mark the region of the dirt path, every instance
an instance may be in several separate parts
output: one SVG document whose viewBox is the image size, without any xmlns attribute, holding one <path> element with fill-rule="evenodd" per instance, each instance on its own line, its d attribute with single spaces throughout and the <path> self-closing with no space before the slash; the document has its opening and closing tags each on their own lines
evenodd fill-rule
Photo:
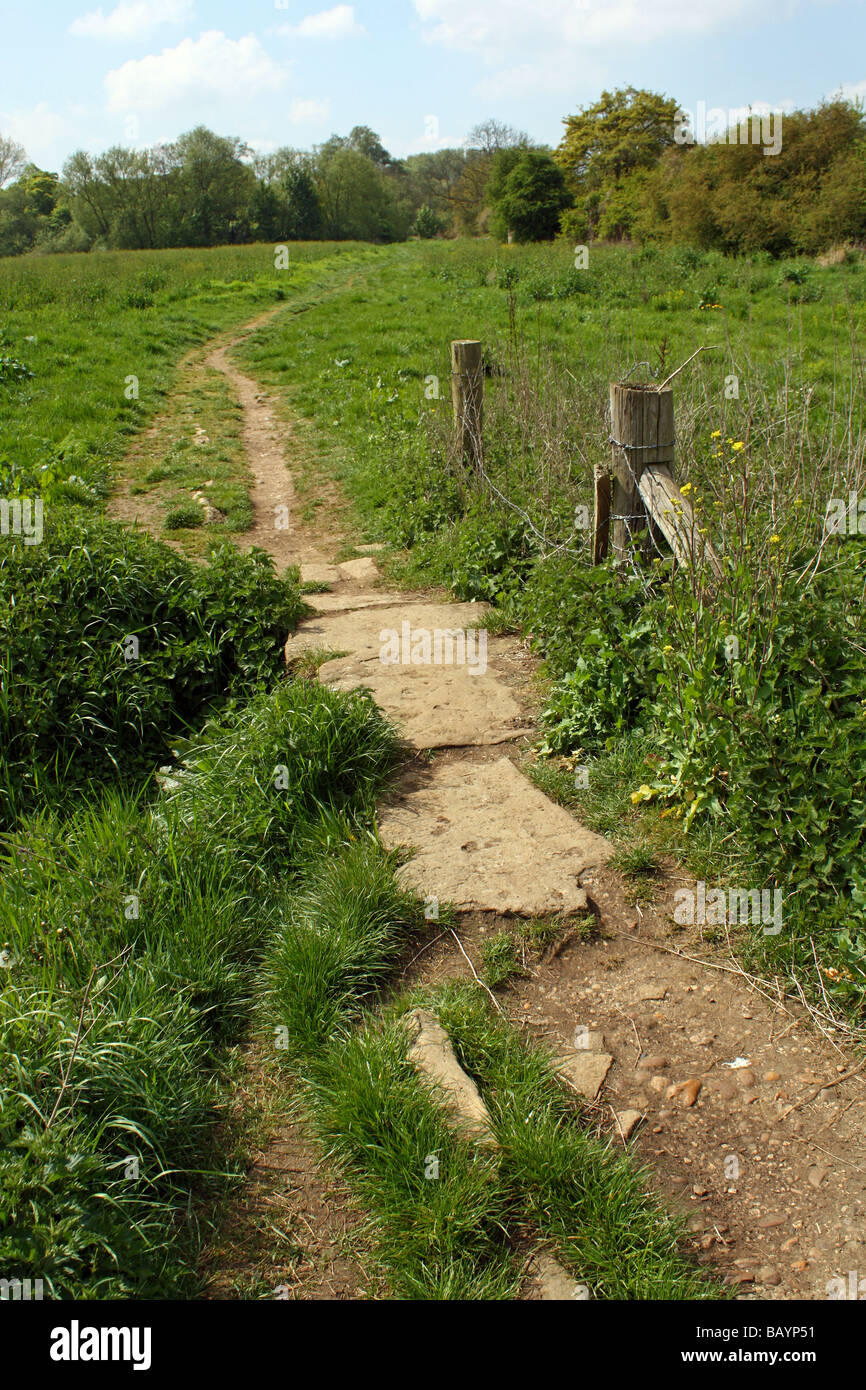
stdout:
<svg viewBox="0 0 866 1390">
<path fill-rule="evenodd" d="M 290 663 L 307 654 L 322 680 L 339 689 L 365 684 L 420 755 L 408 764 L 381 810 L 380 831 L 386 845 L 410 844 L 418 850 L 404 872 L 426 898 L 456 904 L 460 941 L 478 971 L 485 939 L 505 929 L 519 940 L 525 968 L 500 996 L 516 1027 L 556 1048 L 603 1131 L 647 1163 L 665 1200 L 687 1213 L 697 1260 L 722 1271 L 747 1297 L 825 1299 L 834 1279 L 866 1289 L 866 1076 L 830 1028 L 819 1029 L 798 1002 L 779 997 L 743 975 L 732 956 L 702 941 L 698 929 L 675 927 L 672 916 L 675 870 L 663 877 L 653 903 L 639 903 L 609 863 L 612 847 L 542 795 L 524 774 L 535 730 L 531 656 L 518 638 L 483 636 L 484 605 L 446 604 L 428 595 L 387 592 L 370 553 L 340 564 L 346 541 L 334 521 L 341 503 L 326 490 L 312 524 L 301 520 L 290 469 L 298 434 L 280 423 L 279 407 L 233 364 L 228 343 L 208 353 L 206 364 L 226 375 L 244 408 L 243 436 L 253 477 L 255 522 L 242 543 L 270 550 L 279 568 L 300 563 L 303 578 L 329 584 L 330 591 L 309 599 L 317 611 L 286 644 Z M 292 1173 L 319 1225 L 318 1251 L 340 1247 L 320 1230 L 329 1185 L 308 1148 L 301 1154 L 295 1130 L 275 1133 L 255 1165 L 239 1219 L 256 1222 Z M 452 937 L 444 932 L 414 963 L 406 980 L 428 982 L 468 975 L 471 968 Z M 328 1265 L 329 1274 L 293 1284 L 293 1297 L 360 1297 L 360 1271 Z M 542 953 L 527 952 L 518 924 L 533 919 L 551 922 Z M 593 911 L 598 929 L 590 941 L 569 926 Z M 215 1297 L 227 1282 L 215 1275 Z"/>
</svg>

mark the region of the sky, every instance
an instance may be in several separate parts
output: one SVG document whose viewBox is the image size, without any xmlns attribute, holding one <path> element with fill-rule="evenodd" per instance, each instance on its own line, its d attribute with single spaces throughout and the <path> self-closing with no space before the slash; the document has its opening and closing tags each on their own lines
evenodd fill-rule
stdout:
<svg viewBox="0 0 866 1390">
<path fill-rule="evenodd" d="M 201 122 L 264 153 L 285 144 L 304 149 L 357 125 L 369 125 L 397 157 L 461 143 L 474 124 L 490 116 L 518 127 L 540 143 L 559 144 L 564 116 L 596 101 L 602 91 L 633 84 L 675 97 L 683 109 L 807 108 L 840 91 L 866 102 L 866 0 L 607 0 L 360 0 L 354 4 L 304 0 L 113 0 L 95 6 L 91 0 L 0 0 L 0 133 L 15 137 L 38 166 L 58 172 L 76 148 L 97 153 L 113 145 L 142 146 L 173 139 Z"/>
</svg>

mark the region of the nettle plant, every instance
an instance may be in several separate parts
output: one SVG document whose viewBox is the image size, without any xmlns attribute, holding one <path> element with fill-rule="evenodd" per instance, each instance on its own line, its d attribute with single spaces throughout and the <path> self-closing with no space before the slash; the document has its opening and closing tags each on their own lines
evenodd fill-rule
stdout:
<svg viewBox="0 0 866 1390">
<path fill-rule="evenodd" d="M 711 602 L 683 575 L 671 585 L 650 718 L 659 773 L 653 785 L 640 788 L 633 799 L 657 802 L 688 825 L 698 816 L 723 817 L 736 827 L 766 879 L 787 889 L 795 918 L 816 940 L 829 931 L 844 965 L 824 973 L 837 994 L 861 996 L 866 988 L 866 803 L 858 790 L 856 770 L 866 765 L 866 654 L 859 600 L 866 582 L 866 550 L 855 543 L 815 573 L 813 552 L 780 557 L 774 573 L 762 572 L 746 559 L 730 564 L 726 588 Z"/>
</svg>

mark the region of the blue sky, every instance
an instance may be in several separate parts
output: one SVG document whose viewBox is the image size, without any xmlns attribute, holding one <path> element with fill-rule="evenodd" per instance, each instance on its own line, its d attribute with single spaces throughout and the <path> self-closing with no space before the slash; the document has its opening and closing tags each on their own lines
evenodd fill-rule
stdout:
<svg viewBox="0 0 866 1390">
<path fill-rule="evenodd" d="M 398 156 L 459 143 L 475 123 L 491 115 L 526 130 L 535 140 L 556 144 L 564 115 L 595 100 L 602 89 L 633 84 L 674 95 L 684 107 L 809 106 L 839 90 L 866 99 L 866 0 L 622 0 L 360 0 L 352 5 L 319 0 L 124 0 L 39 0 L 26 4 L 3 0 L 3 50 L 0 54 L 0 133 L 14 135 L 39 165 L 56 171 L 77 147 L 97 151 L 114 144 L 142 145 L 173 138 L 200 122 L 266 150 L 285 144 L 304 148 L 360 123 L 371 126 Z"/>
</svg>

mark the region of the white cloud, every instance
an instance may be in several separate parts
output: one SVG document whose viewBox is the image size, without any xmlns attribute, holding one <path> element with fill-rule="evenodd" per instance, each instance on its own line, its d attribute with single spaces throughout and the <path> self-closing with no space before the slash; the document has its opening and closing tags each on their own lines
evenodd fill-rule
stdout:
<svg viewBox="0 0 866 1390">
<path fill-rule="evenodd" d="M 254 34 L 233 41 L 220 31 L 207 31 L 196 40 L 185 39 L 178 46 L 138 60 L 131 60 L 106 75 L 105 80 L 109 109 L 114 111 L 157 110 L 187 101 L 243 100 L 279 90 L 288 77 L 288 68 L 273 61 Z"/>
<path fill-rule="evenodd" d="M 681 0 L 658 0 L 651 6 L 644 0 L 537 0 L 532 4 L 519 0 L 414 0 L 415 9 L 424 26 L 423 35 L 427 41 L 468 52 L 478 51 L 496 60 L 527 47 L 555 51 L 563 45 L 577 51 L 610 43 L 642 43 L 687 35 L 703 35 L 729 27 L 733 21 L 755 15 L 751 0 L 691 0 L 685 6 Z"/>
<path fill-rule="evenodd" d="M 314 125 L 326 121 L 329 115 L 330 105 L 327 100 L 303 99 L 293 99 L 290 106 L 289 115 L 290 122 L 295 125 Z"/>
<path fill-rule="evenodd" d="M 64 140 L 68 140 L 70 123 L 68 118 L 51 110 L 47 103 L 42 102 L 32 107 L 0 112 L 0 130 L 23 145 L 30 159 L 42 167 L 48 167 L 58 171 L 58 147 Z"/>
<path fill-rule="evenodd" d="M 187 22 L 193 17 L 194 7 L 193 0 L 120 0 L 116 7 L 107 14 L 100 8 L 78 17 L 70 24 L 69 32 L 76 36 L 125 41 L 135 41 L 143 38 L 161 24 L 179 24 Z"/>
<path fill-rule="evenodd" d="M 277 32 L 283 36 L 333 40 L 362 36 L 367 31 L 356 21 L 353 5 L 341 4 L 331 9 L 308 15 L 296 25 L 287 24 L 280 27 Z"/>
<path fill-rule="evenodd" d="M 862 102 L 866 103 L 866 80 L 856 83 L 848 83 L 842 84 L 834 93 L 828 94 L 831 98 L 840 94 L 845 99 L 854 102 Z"/>
</svg>

